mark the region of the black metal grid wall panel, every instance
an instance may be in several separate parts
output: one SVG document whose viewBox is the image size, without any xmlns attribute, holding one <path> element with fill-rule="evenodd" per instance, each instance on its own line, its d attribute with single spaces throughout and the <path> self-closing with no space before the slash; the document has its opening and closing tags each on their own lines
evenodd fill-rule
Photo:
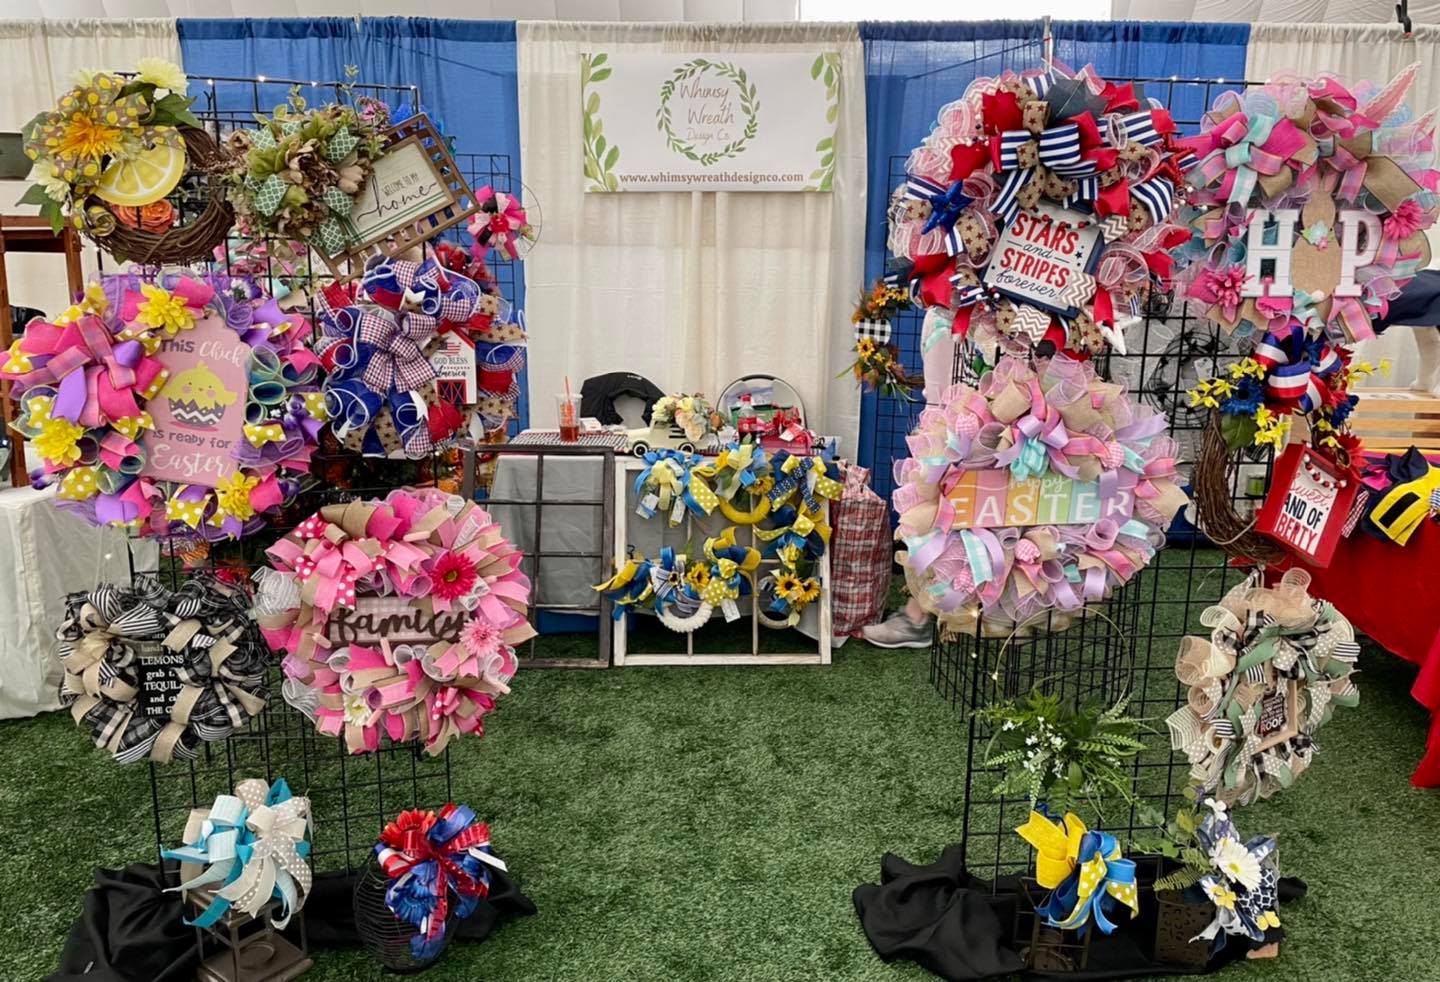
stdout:
<svg viewBox="0 0 1440 982">
<path fill-rule="evenodd" d="M 932 651 L 931 682 L 965 720 L 970 734 L 965 776 L 964 835 L 967 869 L 989 879 L 1033 869 L 1033 852 L 1012 830 L 1025 821 L 1030 803 L 993 794 L 997 773 L 983 764 L 990 731 L 973 716 L 974 709 L 1036 689 L 1056 692 L 1076 705 L 1088 699 L 1111 702 L 1128 695 L 1130 714 L 1152 722 L 1147 747 L 1133 762 L 1136 803 L 1110 802 L 1102 826 L 1122 838 L 1138 829 L 1138 809 L 1145 804 L 1171 811 L 1188 780 L 1186 761 L 1171 752 L 1162 722 L 1184 698 L 1173 667 L 1180 637 L 1199 629 L 1199 615 L 1247 574 L 1196 530 L 1192 508 L 1176 518 L 1166 547 L 1120 591 L 1097 607 L 1107 618 L 1087 617 L 1059 633 L 1010 638 L 985 637 L 981 632 L 937 642 Z M 1097 372 L 1124 385 L 1132 397 L 1167 417 L 1168 431 L 1177 444 L 1177 467 L 1187 480 L 1198 450 L 1208 411 L 1190 405 L 1186 392 L 1200 379 L 1215 374 L 1239 353 L 1239 345 L 1206 318 L 1194 316 L 1181 299 L 1157 291 L 1149 295 L 1125 332 L 1126 354 L 1111 353 L 1097 361 Z M 1182 131 L 1196 132 L 1200 114 L 1223 91 L 1249 84 L 1238 82 L 1141 79 L 1147 95 L 1181 108 L 1175 119 Z M 1271 475 L 1271 453 L 1255 451 L 1243 457 L 1232 475 L 1232 500 L 1242 513 L 1256 508 Z M 957 354 L 952 380 L 964 382 L 969 359 Z"/>
<path fill-rule="evenodd" d="M 319 735 L 313 722 L 282 700 L 280 671 L 276 667 L 266 711 L 226 741 L 202 745 L 198 760 L 149 766 L 157 850 L 180 844 L 190 810 L 206 807 L 244 778 L 286 779 L 294 793 L 311 798 L 314 819 L 313 864 L 317 871 L 358 871 L 366 861 L 385 822 L 407 807 L 438 808 L 451 798 L 450 752 L 431 757 L 420 746 L 383 744 L 377 752 L 351 756 L 340 739 Z M 341 449 L 328 434 L 315 453 L 309 478 L 298 496 L 266 529 L 238 541 L 205 543 L 195 536 L 161 536 L 161 581 L 172 587 L 197 574 L 211 574 L 245 584 L 266 561 L 264 550 L 325 504 L 382 496 L 400 486 L 441 486 L 459 492 L 461 485 L 460 449 L 440 449 L 421 461 L 364 458 Z M 221 140 L 283 103 L 294 84 L 311 103 L 368 95 L 394 105 L 419 103 L 416 87 L 295 82 L 286 79 L 204 79 L 195 110 L 205 128 Z M 273 249 L 267 249 L 261 267 L 247 274 L 304 294 L 297 307 L 314 326 L 318 323 L 315 297 L 329 273 L 322 265 L 280 266 Z M 474 189 L 488 184 L 503 192 L 515 189 L 512 160 L 504 154 L 460 153 L 455 159 Z M 518 264 L 493 254 L 486 259 L 503 297 L 515 299 Z M 232 249 L 201 269 L 240 276 Z M 444 236 L 460 245 L 468 242 L 459 226 Z M 181 201 L 182 214 L 204 202 Z"/>
</svg>

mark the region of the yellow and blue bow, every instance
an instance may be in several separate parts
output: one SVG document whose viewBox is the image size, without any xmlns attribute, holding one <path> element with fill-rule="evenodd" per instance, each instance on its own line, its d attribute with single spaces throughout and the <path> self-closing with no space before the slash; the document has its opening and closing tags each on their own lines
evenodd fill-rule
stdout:
<svg viewBox="0 0 1440 982">
<path fill-rule="evenodd" d="M 1037 881 L 1052 891 L 1043 906 L 1036 910 L 1051 927 L 1086 931 L 1092 921 L 1105 934 L 1113 933 L 1117 925 L 1111 918 L 1112 911 L 1128 907 L 1133 917 L 1139 910 L 1135 861 L 1123 858 L 1118 841 L 1109 833 L 1087 830 L 1076 816 L 1069 814 L 1062 820 L 1055 820 L 1042 811 L 1032 811 L 1028 821 L 1016 831 L 1037 849 Z"/>
</svg>

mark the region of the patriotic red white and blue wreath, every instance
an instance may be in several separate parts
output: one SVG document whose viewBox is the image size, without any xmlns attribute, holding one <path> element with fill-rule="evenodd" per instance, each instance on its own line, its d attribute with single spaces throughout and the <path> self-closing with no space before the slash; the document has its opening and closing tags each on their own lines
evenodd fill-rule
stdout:
<svg viewBox="0 0 1440 982">
<path fill-rule="evenodd" d="M 356 286 L 335 284 L 323 291 L 321 308 L 323 332 L 315 347 L 330 374 L 324 386 L 334 432 L 344 447 L 369 455 L 422 458 L 462 431 L 469 408 L 440 393 L 438 375 L 430 359 L 445 332 L 455 332 L 469 341 L 470 332 L 490 323 L 484 291 L 474 280 L 442 266 L 434 257 L 421 262 L 380 257 L 372 261 Z"/>
<path fill-rule="evenodd" d="M 1024 355 L 1043 340 L 1077 352 L 1098 353 L 1109 344 L 1124 352 L 1120 320 L 1134 314 L 1151 283 L 1168 281 L 1172 265 L 1166 251 L 1190 237 L 1173 219 L 1182 183 L 1174 125 L 1168 113 L 1132 85 L 1106 82 L 1088 67 L 1076 73 L 1057 67 L 974 80 L 962 98 L 943 107 L 933 130 L 906 162 L 906 182 L 891 199 L 889 247 L 899 264 L 889 281 L 907 287 L 914 302 L 928 310 L 923 342 L 927 350 L 947 333 L 973 339 L 985 350 Z"/>
</svg>

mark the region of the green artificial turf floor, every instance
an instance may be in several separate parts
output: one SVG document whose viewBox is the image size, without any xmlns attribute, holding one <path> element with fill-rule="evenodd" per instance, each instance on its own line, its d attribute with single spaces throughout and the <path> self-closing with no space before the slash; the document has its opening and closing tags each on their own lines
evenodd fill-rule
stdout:
<svg viewBox="0 0 1440 982">
<path fill-rule="evenodd" d="M 928 682 L 927 651 L 885 652 L 851 643 L 829 668 L 630 668 L 605 671 L 523 671 L 481 740 L 461 739 L 453 750 L 454 795 L 490 820 L 495 847 L 540 909 L 538 915 L 510 923 L 482 944 L 454 944 L 428 978 L 528 982 L 544 980 L 911 980 L 929 977 L 911 965 L 880 963 L 868 946 L 849 902 L 853 886 L 875 877 L 884 851 L 927 862 L 960 836 L 966 730 Z M 1310 897 L 1281 911 L 1289 937 L 1280 961 L 1232 966 L 1222 979 L 1440 980 L 1440 791 L 1410 788 L 1407 778 L 1424 745 L 1426 715 L 1407 695 L 1415 669 L 1367 644 L 1361 664 L 1361 708 L 1340 712 L 1319 738 L 1323 753 L 1293 789 L 1240 814 L 1242 833 L 1278 832 L 1283 869 L 1309 880 Z M 52 971 L 94 868 L 154 858 L 147 769 L 118 769 L 90 746 L 65 713 L 0 724 L 0 866 L 1 980 L 29 980 Z M 379 979 L 381 971 L 358 951 L 321 950 L 306 980 Z"/>
</svg>

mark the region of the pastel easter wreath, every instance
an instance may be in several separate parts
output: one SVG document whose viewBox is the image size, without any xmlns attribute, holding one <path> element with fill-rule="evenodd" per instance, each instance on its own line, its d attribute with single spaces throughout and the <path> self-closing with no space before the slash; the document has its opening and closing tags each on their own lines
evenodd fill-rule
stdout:
<svg viewBox="0 0 1440 982">
<path fill-rule="evenodd" d="M 1273 587 L 1265 587 L 1254 573 L 1201 615 L 1201 623 L 1212 630 L 1209 638 L 1183 637 L 1175 673 L 1187 690 L 1186 703 L 1167 719 L 1173 748 L 1189 757 L 1193 781 L 1228 804 L 1250 804 L 1292 784 L 1309 765 L 1316 751 L 1314 735 L 1339 706 L 1357 706 L 1360 695 L 1351 677 L 1360 650 L 1351 625 L 1330 603 L 1308 597 L 1309 573 L 1291 569 Z"/>
<path fill-rule="evenodd" d="M 1177 483 L 1174 442 L 1165 435 L 1166 418 L 1127 399 L 1123 386 L 1101 381 L 1090 364 L 1057 356 L 1037 371 L 1020 359 L 1006 357 L 982 378 L 978 390 L 962 384 L 949 388 L 939 406 L 925 409 L 908 441 L 912 456 L 897 463 L 893 504 L 899 515 L 897 535 L 906 546 L 900 555 L 912 595 L 949 631 L 985 630 L 1005 635 L 1055 610 L 1048 627 L 1060 629 L 1088 602 L 1104 599 L 1146 565 L 1164 541 L 1164 530 L 1187 499 Z"/>
<path fill-rule="evenodd" d="M 440 754 L 454 736 L 469 733 L 483 735 L 483 718 L 506 692 L 518 665 L 514 647 L 536 634 L 526 620 L 529 581 L 520 568 L 522 555 L 483 509 L 462 498 L 433 488 L 402 488 L 380 499 L 325 506 L 267 551 L 273 565 L 258 572 L 257 618 L 270 647 L 284 652 L 284 699 L 314 720 L 320 733 L 342 737 L 351 753 L 377 750 L 382 733 L 395 743 L 419 741 L 430 754 Z"/>
<path fill-rule="evenodd" d="M 936 126 L 906 162 L 906 183 L 895 191 L 890 212 L 889 248 L 901 267 L 888 278 L 928 312 L 923 345 L 927 350 L 947 332 L 1020 356 L 1046 338 L 1060 348 L 1096 353 L 1110 344 L 1124 350 L 1117 317 L 1133 314 L 1153 282 L 1164 283 L 1170 274 L 1169 250 L 1190 236 L 1172 220 L 1183 183 L 1170 115 L 1131 85 L 1103 81 L 1089 66 L 1074 74 L 1058 68 L 974 80 L 960 99 L 941 108 Z"/>
<path fill-rule="evenodd" d="M 131 587 L 105 585 L 66 597 L 66 618 L 57 630 L 58 650 L 65 673 L 60 696 L 78 725 L 90 732 L 96 746 L 109 752 L 119 764 L 197 758 L 200 742 L 223 740 L 263 710 L 268 697 L 266 674 L 269 659 L 253 622 L 248 599 L 242 591 L 208 578 L 190 578 L 176 591 L 167 590 L 152 576 L 140 575 Z"/>
<path fill-rule="evenodd" d="M 284 311 L 247 280 L 173 273 L 150 277 L 130 273 L 108 277 L 52 322 L 34 321 L 11 348 L 0 377 L 14 382 L 21 413 L 14 426 L 32 442 L 44 461 L 36 485 L 58 484 L 59 505 L 98 524 L 125 525 L 146 536 L 181 531 L 212 539 L 237 538 L 261 528 L 265 517 L 297 492 L 326 415 L 317 379 L 319 362 L 304 344 L 311 329 L 301 315 Z"/>
<path fill-rule="evenodd" d="M 413 459 L 422 458 L 463 430 L 469 406 L 438 388 L 436 371 L 429 359 L 438 346 L 441 333 L 454 332 L 471 343 L 492 326 L 486 300 L 494 297 L 465 275 L 446 269 L 433 257 L 422 262 L 380 257 L 370 260 L 358 286 L 333 284 L 324 290 L 321 299 L 322 334 L 315 347 L 329 373 L 324 386 L 334 433 L 345 447 L 374 457 L 400 454 Z"/>
</svg>

